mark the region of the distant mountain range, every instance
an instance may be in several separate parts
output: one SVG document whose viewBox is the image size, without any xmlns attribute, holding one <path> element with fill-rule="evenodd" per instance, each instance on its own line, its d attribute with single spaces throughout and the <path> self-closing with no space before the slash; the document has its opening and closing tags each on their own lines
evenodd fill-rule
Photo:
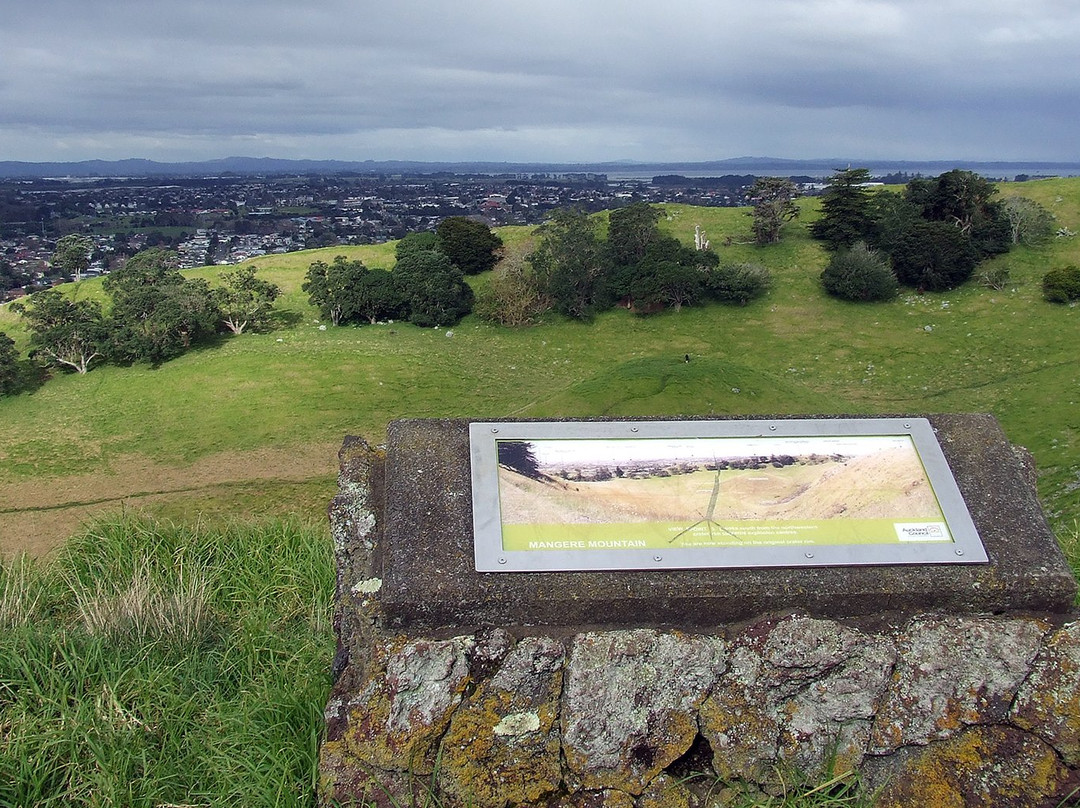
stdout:
<svg viewBox="0 0 1080 808">
<path fill-rule="evenodd" d="M 941 173 L 955 168 L 968 169 L 999 176 L 1018 173 L 1080 174 L 1080 162 L 1000 161 L 902 161 L 846 159 L 791 159 L 764 157 L 744 157 L 702 162 L 660 163 L 621 161 L 586 163 L 450 162 L 395 161 L 292 160 L 269 158 L 230 157 L 211 161 L 166 163 L 143 159 L 93 160 L 74 162 L 34 162 L 0 161 L 0 178 L 93 177 L 207 176 L 359 173 L 363 174 L 432 173 L 445 172 L 458 174 L 585 173 L 607 174 L 632 172 L 640 175 L 714 172 L 721 175 L 789 172 L 793 175 L 826 175 L 841 167 L 851 166 L 868 167 L 879 173 Z"/>
</svg>

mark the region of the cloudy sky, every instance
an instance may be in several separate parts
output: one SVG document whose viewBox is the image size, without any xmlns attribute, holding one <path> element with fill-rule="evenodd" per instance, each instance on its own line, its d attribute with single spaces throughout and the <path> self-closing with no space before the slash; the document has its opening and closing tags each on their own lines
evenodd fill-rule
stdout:
<svg viewBox="0 0 1080 808">
<path fill-rule="evenodd" d="M 1071 0 L 431 0 L 0 0 L 0 160 L 46 161 L 140 157 L 169 161 L 242 156 L 295 158 L 550 161 L 698 161 L 752 155 L 796 158 L 1080 160 L 1080 3 Z"/>
</svg>

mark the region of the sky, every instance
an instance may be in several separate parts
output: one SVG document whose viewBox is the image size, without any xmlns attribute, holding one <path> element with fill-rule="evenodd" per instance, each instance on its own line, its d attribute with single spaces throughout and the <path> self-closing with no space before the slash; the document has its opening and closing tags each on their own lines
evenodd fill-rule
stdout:
<svg viewBox="0 0 1080 808">
<path fill-rule="evenodd" d="M 1080 161 L 1080 4 L 1072 0 L 402 0 L 34 0 L 0 0 L 0 160 L 65 161 L 138 157 L 170 162 L 240 156 L 303 159 L 548 162 L 692 162 L 741 157 Z"/>
<path fill-rule="evenodd" d="M 909 436 L 835 436 L 824 437 L 787 436 L 672 439 L 539 439 L 530 441 L 534 455 L 541 466 L 579 462 L 595 462 L 616 463 L 670 459 L 712 461 L 718 458 L 731 458 L 785 454 L 804 456 L 812 454 L 858 456 L 896 449 L 914 450 L 914 444 Z"/>
</svg>

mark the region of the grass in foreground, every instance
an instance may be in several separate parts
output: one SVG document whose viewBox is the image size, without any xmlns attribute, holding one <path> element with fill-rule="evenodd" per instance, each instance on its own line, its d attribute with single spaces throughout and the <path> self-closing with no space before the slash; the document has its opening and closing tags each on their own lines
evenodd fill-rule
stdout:
<svg viewBox="0 0 1080 808">
<path fill-rule="evenodd" d="M 115 518 L 97 522 L 69 541 L 50 562 L 34 561 L 23 555 L 0 566 L 0 806 L 312 806 L 333 642 L 329 618 L 334 582 L 330 545 L 323 531 L 288 521 L 239 526 L 179 526 L 142 517 Z M 736 806 L 813 807 L 862 805 L 850 773 L 824 784 L 788 783 L 774 796 L 715 785 Z M 429 808 L 441 805 L 433 794 Z"/>
<path fill-rule="evenodd" d="M 139 518 L 98 522 L 70 541 L 50 563 L 16 559 L 0 568 L 0 806 L 159 806 L 164 805 L 311 806 L 333 647 L 330 613 L 333 588 L 333 557 L 324 531 L 287 521 L 239 527 L 178 527 Z"/>
</svg>

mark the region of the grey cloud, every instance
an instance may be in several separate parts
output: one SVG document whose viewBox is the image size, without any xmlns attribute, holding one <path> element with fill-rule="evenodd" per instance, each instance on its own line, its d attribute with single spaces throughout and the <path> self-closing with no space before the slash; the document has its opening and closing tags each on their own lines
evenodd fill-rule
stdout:
<svg viewBox="0 0 1080 808">
<path fill-rule="evenodd" d="M 791 156 L 895 150 L 891 157 L 969 157 L 982 148 L 980 157 L 1076 159 L 1076 149 L 1064 128 L 1080 97 L 1072 46 L 1080 32 L 1080 11 L 1067 2 L 987 0 L 975 6 L 965 0 L 773 0 L 752 4 L 730 0 L 675 0 L 666 4 L 636 0 L 548 0 L 544 3 L 335 0 L 306 5 L 274 0 L 250 4 L 162 0 L 42 0 L 14 7 L 0 33 L 0 155 L 44 160 L 82 148 L 156 148 L 162 160 L 201 149 L 208 158 L 234 152 L 237 147 L 290 150 L 292 156 L 358 158 L 437 157 L 512 159 L 702 159 L 750 153 Z"/>
</svg>

